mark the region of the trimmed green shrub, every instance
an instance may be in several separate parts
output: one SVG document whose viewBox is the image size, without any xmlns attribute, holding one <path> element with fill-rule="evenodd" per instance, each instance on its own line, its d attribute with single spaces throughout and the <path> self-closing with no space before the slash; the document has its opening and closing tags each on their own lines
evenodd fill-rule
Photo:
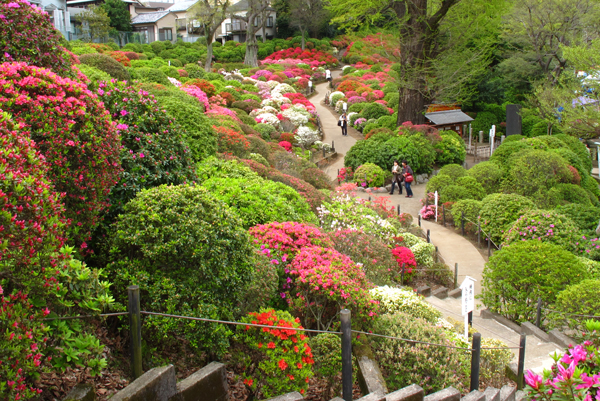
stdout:
<svg viewBox="0 0 600 401">
<path fill-rule="evenodd" d="M 272 135 L 273 134 L 278 131 L 272 126 L 273 125 L 263 123 L 259 123 L 254 126 L 254 129 L 258 131 L 261 135 L 262 138 L 266 140 L 270 140 Z"/>
<path fill-rule="evenodd" d="M 233 179 L 242 178 L 250 180 L 254 180 L 258 177 L 257 174 L 238 160 L 226 160 L 214 157 L 210 157 L 197 164 L 197 168 L 196 172 L 199 182 L 203 182 L 211 178 L 216 177 L 229 178 Z"/>
<path fill-rule="evenodd" d="M 200 161 L 208 157 L 216 154 L 217 146 L 217 136 L 209 121 L 205 116 L 203 111 L 204 107 L 191 96 L 185 95 L 189 99 L 184 99 L 176 97 L 163 97 L 159 98 L 159 103 L 167 112 L 183 129 L 184 136 L 191 152 L 191 157 L 194 162 Z"/>
<path fill-rule="evenodd" d="M 210 191 L 215 197 L 231 207 L 241 218 L 243 227 L 248 228 L 260 224 L 264 224 L 272 222 L 293 221 L 316 224 L 317 220 L 306 201 L 293 189 L 281 183 L 275 182 L 257 177 L 252 180 L 245 178 L 233 178 L 215 177 L 205 181 L 201 184 Z"/>
<path fill-rule="evenodd" d="M 575 251 L 575 244 L 579 237 L 579 233 L 575 223 L 565 216 L 553 211 L 532 210 L 527 212 L 517 220 L 509 230 L 505 233 L 503 245 L 509 245 L 517 241 L 534 240 L 551 243 L 570 251 Z"/>
<path fill-rule="evenodd" d="M 586 279 L 577 284 L 570 285 L 557 295 L 556 303 L 551 307 L 563 313 L 547 313 L 546 317 L 549 321 L 549 326 L 554 328 L 575 330 L 579 333 L 585 331 L 585 322 L 588 318 L 574 315 L 588 315 L 597 316 L 600 309 L 600 280 L 596 279 Z"/>
<path fill-rule="evenodd" d="M 524 135 L 508 135 L 503 142 L 503 144 L 508 142 L 512 142 L 519 141 L 527 137 L 523 136 Z"/>
<path fill-rule="evenodd" d="M 488 133 L 492 126 L 500 122 L 495 114 L 490 112 L 479 112 L 471 124 L 474 133 L 479 133 L 479 131 L 483 131 L 484 138 L 488 138 Z"/>
<path fill-rule="evenodd" d="M 171 84 L 166 74 L 162 71 L 158 69 L 154 68 L 135 68 L 130 70 L 133 79 L 141 82 L 150 83 L 158 83 L 163 85 L 170 86 Z"/>
<path fill-rule="evenodd" d="M 467 175 L 476 179 L 480 183 L 487 194 L 498 192 L 500 189 L 501 182 L 503 178 L 504 174 L 501 168 L 496 163 L 488 161 L 484 161 L 471 167 L 467 172 Z"/>
<path fill-rule="evenodd" d="M 386 176 L 386 172 L 376 165 L 372 163 L 366 163 L 361 166 L 355 171 L 354 178 L 356 183 L 365 187 L 381 187 L 384 183 Z"/>
<path fill-rule="evenodd" d="M 525 152 L 521 152 L 511 159 L 511 164 L 506 179 L 503 184 L 504 188 L 509 191 L 520 195 L 529 196 L 542 196 L 549 189 L 559 183 L 570 183 L 573 176 L 565 160 L 560 156 L 554 153 L 540 150 L 530 150 Z"/>
<path fill-rule="evenodd" d="M 362 109 L 361 114 L 362 117 L 368 120 L 373 119 L 377 119 L 384 116 L 389 116 L 389 112 L 387 107 L 378 103 L 370 103 Z"/>
<path fill-rule="evenodd" d="M 81 64 L 78 66 L 79 70 L 91 81 L 87 85 L 89 89 L 96 90 L 98 87 L 98 83 L 101 81 L 109 82 L 112 77 L 105 72 L 97 68 L 85 64 Z"/>
<path fill-rule="evenodd" d="M 111 262 L 106 268 L 114 277 L 116 300 L 126 304 L 126 287 L 132 284 L 140 284 L 141 291 L 142 309 L 183 315 L 216 318 L 232 318 L 231 308 L 238 305 L 245 278 L 252 274 L 253 249 L 247 233 L 238 217 L 204 188 L 196 185 L 185 185 L 171 186 L 164 185 L 141 192 L 125 206 L 114 225 L 110 236 Z M 227 350 L 229 329 L 215 325 L 163 318 L 144 319 L 144 339 L 164 347 L 178 346 L 180 336 L 187 338 L 191 347 L 217 355 Z"/>
<path fill-rule="evenodd" d="M 509 161 L 512 155 L 526 149 L 530 148 L 528 144 L 524 141 L 520 141 L 506 142 L 506 141 L 494 150 L 493 154 L 488 161 L 498 164 L 497 165 L 505 170 L 511 167 Z"/>
<path fill-rule="evenodd" d="M 464 162 L 466 155 L 465 143 L 461 137 L 456 132 L 449 130 L 440 131 L 441 140 L 434 145 L 436 152 L 436 163 L 440 165 L 458 164 L 459 165 Z"/>
<path fill-rule="evenodd" d="M 493 194 L 486 196 L 483 200 L 483 206 L 480 212 L 481 228 L 495 243 L 499 244 L 503 237 L 505 232 L 508 231 L 517 219 L 528 211 L 535 208 L 535 204 L 528 198 L 515 194 Z"/>
<path fill-rule="evenodd" d="M 189 63 L 184 66 L 185 71 L 189 72 L 188 73 L 188 77 L 191 79 L 199 79 L 204 78 L 205 73 L 204 69 L 199 66 L 198 65 L 193 63 Z"/>
<path fill-rule="evenodd" d="M 576 284 L 583 280 L 586 275 L 586 269 L 576 256 L 556 245 L 534 240 L 516 242 L 493 254 L 483 271 L 482 294 L 482 301 L 490 310 L 516 322 L 532 322 L 535 317 L 537 299 L 541 298 L 544 303 L 553 304 L 561 291 L 569 285 Z"/>
<path fill-rule="evenodd" d="M 439 172 L 438 174 L 440 175 L 444 175 L 448 176 L 454 180 L 456 180 L 461 177 L 463 177 L 467 174 L 467 170 L 459 164 L 449 164 L 447 165 L 442 167 Z"/>
<path fill-rule="evenodd" d="M 424 390 L 427 395 L 451 386 L 460 390 L 466 388 L 464 380 L 466 361 L 460 350 L 444 347 L 432 347 L 425 344 L 413 343 L 378 337 L 372 337 L 372 348 L 389 388 L 401 388 L 417 382 Z M 403 313 L 398 313 L 391 315 L 382 315 L 373 328 L 374 332 L 394 337 L 409 338 L 414 340 L 439 344 L 454 345 L 448 338 L 444 329 L 422 319 Z"/>
<path fill-rule="evenodd" d="M 561 200 L 565 202 L 572 203 L 577 203 L 588 206 L 592 206 L 592 203 L 588 194 L 586 190 L 579 186 L 574 184 L 566 184 L 558 184 L 552 189 L 556 191 Z"/>
<path fill-rule="evenodd" d="M 487 195 L 483 187 L 475 178 L 469 176 L 465 176 L 457 179 L 456 184 L 466 189 L 468 193 L 468 197 L 472 199 L 481 200 Z"/>
<path fill-rule="evenodd" d="M 158 69 L 161 71 L 168 77 L 179 79 L 180 77 L 180 75 L 176 67 L 172 66 L 163 66 Z"/>
<path fill-rule="evenodd" d="M 86 54 L 79 57 L 81 63 L 94 67 L 108 74 L 112 77 L 120 81 L 126 81 L 130 79 L 130 74 L 123 65 L 108 55 L 99 53 L 93 54 Z"/>
<path fill-rule="evenodd" d="M 462 186 L 455 184 L 451 184 L 444 188 L 444 189 L 440 195 L 440 202 L 444 203 L 449 202 L 455 202 L 459 200 L 466 199 L 470 199 L 470 191 L 466 188 Z"/>
<path fill-rule="evenodd" d="M 257 247 L 254 252 L 254 257 L 251 263 L 255 267 L 249 276 L 244 279 L 245 285 L 240 293 L 239 308 L 241 314 L 246 314 L 250 312 L 259 310 L 269 304 L 274 298 L 280 296 L 277 292 L 279 285 L 279 278 L 277 270 L 277 265 L 271 263 L 272 258 Z"/>
<path fill-rule="evenodd" d="M 477 223 L 480 211 L 483 206 L 483 202 L 478 200 L 470 199 L 463 199 L 458 201 L 452 205 L 452 214 L 454 222 L 455 227 L 461 227 L 461 220 L 462 212 L 464 212 L 465 219 L 471 222 L 476 225 Z M 468 223 L 466 220 L 466 224 Z"/>
<path fill-rule="evenodd" d="M 581 178 L 589 175 L 589 171 L 586 171 L 586 169 L 583 162 L 582 162 L 577 154 L 568 148 L 561 142 L 563 147 L 555 149 L 552 149 L 549 151 L 558 154 L 566 160 L 569 165 L 574 167 Z M 575 180 L 572 182 L 577 184 L 580 183 Z"/>
<path fill-rule="evenodd" d="M 315 375 L 326 381 L 327 385 L 326 391 L 324 395 L 325 400 L 331 398 L 331 393 L 337 393 L 341 386 L 341 382 L 338 378 L 340 374 L 342 366 L 341 350 L 341 337 L 335 334 L 321 333 L 309 339 L 309 344 L 313 354 L 314 364 L 313 368 Z"/>
<path fill-rule="evenodd" d="M 433 177 L 427 182 L 426 187 L 426 193 L 433 193 L 437 190 L 439 195 L 444 191 L 445 188 L 451 185 L 455 184 L 455 180 L 449 176 L 444 174 L 438 174 Z"/>
<path fill-rule="evenodd" d="M 589 176 L 583 177 L 582 176 L 581 186 L 585 189 L 593 194 L 596 198 L 596 201 L 600 196 L 600 187 L 598 183 L 595 179 L 588 175 Z M 598 202 L 591 201 L 595 204 Z"/>
<path fill-rule="evenodd" d="M 249 158 L 249 159 L 257 162 L 268 168 L 269 166 L 270 168 L 270 164 L 267 159 L 262 156 L 261 154 L 255 153 L 250 153 Z"/>
<path fill-rule="evenodd" d="M 589 173 L 592 168 L 592 162 L 590 152 L 583 142 L 576 138 L 576 137 L 564 134 L 557 134 L 552 137 L 559 139 L 565 143 L 571 151 L 573 151 L 579 158 L 583 164 L 585 171 Z"/>
<path fill-rule="evenodd" d="M 585 206 L 579 203 L 573 203 L 559 206 L 555 209 L 556 213 L 569 217 L 577 226 L 580 230 L 587 231 L 594 231 L 599 224 L 600 216 L 600 208 Z"/>
<path fill-rule="evenodd" d="M 328 190 L 332 190 L 332 185 L 331 178 L 322 170 L 316 167 L 304 169 L 301 173 L 301 178 L 316 188 L 320 190 L 324 189 Z"/>
</svg>

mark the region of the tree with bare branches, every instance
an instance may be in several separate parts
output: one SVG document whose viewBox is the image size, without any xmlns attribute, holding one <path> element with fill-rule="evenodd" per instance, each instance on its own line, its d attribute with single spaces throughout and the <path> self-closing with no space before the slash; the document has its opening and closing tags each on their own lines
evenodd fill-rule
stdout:
<svg viewBox="0 0 600 401">
<path fill-rule="evenodd" d="M 213 51 L 212 45 L 216 31 L 217 31 L 227 16 L 227 11 L 230 5 L 230 0 L 199 0 L 190 11 L 191 19 L 197 21 L 203 25 L 204 29 L 207 48 L 207 57 L 205 63 L 205 71 L 210 71 L 211 67 Z"/>
<path fill-rule="evenodd" d="M 323 0 L 289 0 L 290 14 L 290 21 L 289 25 L 300 30 L 302 38 L 301 44 L 303 51 L 305 48 L 305 35 L 307 32 L 316 38 L 318 32 L 326 18 L 328 17 L 328 13 L 324 6 Z"/>
</svg>

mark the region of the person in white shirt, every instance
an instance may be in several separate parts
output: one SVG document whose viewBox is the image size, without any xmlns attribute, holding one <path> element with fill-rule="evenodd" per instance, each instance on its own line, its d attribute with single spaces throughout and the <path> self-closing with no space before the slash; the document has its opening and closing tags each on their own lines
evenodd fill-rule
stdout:
<svg viewBox="0 0 600 401">
<path fill-rule="evenodd" d="M 331 72 L 328 68 L 327 68 L 325 72 L 325 76 L 327 81 L 329 82 L 330 86 L 331 86 L 332 79 Z"/>
</svg>

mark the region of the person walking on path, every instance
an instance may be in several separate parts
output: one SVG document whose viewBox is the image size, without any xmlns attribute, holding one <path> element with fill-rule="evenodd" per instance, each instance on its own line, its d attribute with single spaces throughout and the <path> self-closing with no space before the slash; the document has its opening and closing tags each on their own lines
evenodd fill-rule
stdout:
<svg viewBox="0 0 600 401">
<path fill-rule="evenodd" d="M 331 87 L 332 77 L 331 72 L 328 67 L 325 72 L 325 77 L 326 79 L 329 83 L 329 87 Z"/>
<path fill-rule="evenodd" d="M 390 194 L 393 195 L 394 191 L 395 185 L 398 184 L 399 194 L 402 195 L 402 182 L 403 180 L 402 169 L 399 164 L 397 160 L 394 160 L 392 170 L 393 177 L 391 189 Z"/>
<path fill-rule="evenodd" d="M 347 136 L 347 127 L 348 121 L 347 114 L 344 112 L 340 117 L 338 121 L 338 126 L 340 126 L 342 130 L 342 134 L 343 136 Z"/>
<path fill-rule="evenodd" d="M 413 176 L 413 171 L 406 160 L 402 160 L 402 174 L 404 178 L 405 186 L 407 194 L 406 197 L 408 198 L 412 198 L 413 194 L 411 187 L 411 184 L 414 179 Z"/>
</svg>

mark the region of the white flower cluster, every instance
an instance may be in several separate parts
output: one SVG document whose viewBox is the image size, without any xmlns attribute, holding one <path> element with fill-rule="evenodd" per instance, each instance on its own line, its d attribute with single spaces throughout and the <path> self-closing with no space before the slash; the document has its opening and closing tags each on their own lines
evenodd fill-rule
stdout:
<svg viewBox="0 0 600 401">
<path fill-rule="evenodd" d="M 411 248 L 418 243 L 422 242 L 426 242 L 424 240 L 410 233 L 402 233 L 401 236 L 403 239 L 403 246 L 408 247 L 406 248 Z"/>
<path fill-rule="evenodd" d="M 257 116 L 258 119 L 261 119 L 261 123 L 268 124 L 272 126 L 279 131 L 280 127 L 280 123 L 278 117 L 270 113 L 264 113 Z"/>
<path fill-rule="evenodd" d="M 295 105 L 287 109 L 282 112 L 282 115 L 288 119 L 297 127 L 307 124 L 311 116 L 311 114 L 301 105 Z"/>
<path fill-rule="evenodd" d="M 330 149 L 331 151 L 331 146 L 330 144 L 319 141 L 316 141 L 312 144 L 315 146 L 320 150 L 323 149 L 328 152 Z"/>
<path fill-rule="evenodd" d="M 177 87 L 179 87 L 181 86 L 181 82 L 180 81 L 176 79 L 171 77 L 167 77 L 168 79 L 171 83 L 172 84 Z"/>
<path fill-rule="evenodd" d="M 341 114 L 344 110 L 343 111 L 343 106 L 346 102 L 343 100 L 338 100 L 336 104 L 335 105 L 335 111 L 339 114 Z"/>
<path fill-rule="evenodd" d="M 380 305 L 380 312 L 383 314 L 393 314 L 399 312 L 410 314 L 412 316 L 424 319 L 433 323 L 437 323 L 442 316 L 440 312 L 434 307 L 423 299 L 412 290 L 384 286 L 371 289 L 370 292 L 374 299 L 379 301 Z"/>
<path fill-rule="evenodd" d="M 342 67 L 342 71 L 348 68 L 352 68 L 352 66 L 350 65 L 345 65 Z"/>
<path fill-rule="evenodd" d="M 263 108 L 259 109 L 255 109 L 251 111 L 250 116 L 253 117 L 258 117 L 259 115 L 266 114 L 271 114 L 275 116 L 280 112 L 275 108 L 270 106 L 264 106 Z"/>
<path fill-rule="evenodd" d="M 285 94 L 286 93 L 296 93 L 296 92 L 292 86 L 288 84 L 282 83 L 278 83 L 272 90 L 271 92 L 272 96 Z"/>
<path fill-rule="evenodd" d="M 422 266 L 431 267 L 434 262 L 433 256 L 435 252 L 435 246 L 432 244 L 425 241 L 421 241 L 409 248 L 413 252 L 416 261 L 418 265 Z"/>
<path fill-rule="evenodd" d="M 319 139 L 319 133 L 316 131 L 309 128 L 310 127 L 302 126 L 298 128 L 296 133 L 295 138 L 298 144 L 299 144 L 305 148 L 311 145 Z"/>
<path fill-rule="evenodd" d="M 336 91 L 332 92 L 329 96 L 329 99 L 330 105 L 333 100 L 333 97 L 336 95 L 340 95 L 344 96 L 344 93 L 340 91 Z"/>
</svg>

